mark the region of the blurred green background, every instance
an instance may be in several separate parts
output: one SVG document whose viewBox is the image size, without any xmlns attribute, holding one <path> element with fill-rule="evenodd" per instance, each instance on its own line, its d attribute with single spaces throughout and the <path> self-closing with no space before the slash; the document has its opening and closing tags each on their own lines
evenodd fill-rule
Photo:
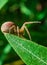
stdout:
<svg viewBox="0 0 47 65">
<path fill-rule="evenodd" d="M 22 26 L 24 22 L 29 21 L 27 22 L 32 21 L 41 21 L 41 24 L 34 24 L 30 25 L 32 24 L 28 25 L 27 26 L 30 32 L 32 39 L 32 41 L 37 42 L 37 43 L 42 45 L 47 46 L 47 0 L 0 0 L 0 27 L 1 29 L 1 25 L 5 22 L 8 21 L 12 21 L 17 25 L 20 27 Z M 17 61 L 19 60 L 20 60 L 19 56 L 17 55 L 8 43 L 6 39 L 2 33 L 0 28 L 0 65 L 25 65 L 24 62 L 20 61 L 19 62 L 19 64 L 16 64 Z M 26 35 L 26 30 L 25 33 L 24 37 L 27 39 L 29 39 L 27 33 Z M 3 3 L 5 4 L 2 4 Z"/>
</svg>

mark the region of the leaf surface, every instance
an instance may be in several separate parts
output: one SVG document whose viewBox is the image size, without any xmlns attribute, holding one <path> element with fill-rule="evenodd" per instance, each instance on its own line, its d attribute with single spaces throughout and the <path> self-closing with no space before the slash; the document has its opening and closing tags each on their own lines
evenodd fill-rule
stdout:
<svg viewBox="0 0 47 65">
<path fill-rule="evenodd" d="M 25 63 L 27 65 L 47 65 L 47 48 L 43 46 L 39 45 L 36 43 L 32 41 L 21 38 L 15 35 L 10 34 L 6 33 L 7 34 L 4 34 L 6 38 L 12 47 L 15 51 Z"/>
<path fill-rule="evenodd" d="M 9 1 L 7 0 L 0 0 L 0 9 Z"/>
</svg>

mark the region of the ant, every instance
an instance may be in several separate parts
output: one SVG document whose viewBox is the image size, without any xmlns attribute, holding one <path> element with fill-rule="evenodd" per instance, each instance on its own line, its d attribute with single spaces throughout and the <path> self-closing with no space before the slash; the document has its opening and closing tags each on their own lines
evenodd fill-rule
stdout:
<svg viewBox="0 0 47 65">
<path fill-rule="evenodd" d="M 26 26 L 27 24 L 40 23 L 42 23 L 37 21 L 35 22 L 25 22 L 20 29 L 18 25 L 17 27 L 14 23 L 15 22 L 8 21 L 4 23 L 3 23 L 1 27 L 1 31 L 7 33 L 12 33 L 17 35 L 21 37 L 23 36 L 24 32 L 25 29 L 28 35 L 30 40 L 31 40 L 31 36 L 27 27 Z"/>
</svg>

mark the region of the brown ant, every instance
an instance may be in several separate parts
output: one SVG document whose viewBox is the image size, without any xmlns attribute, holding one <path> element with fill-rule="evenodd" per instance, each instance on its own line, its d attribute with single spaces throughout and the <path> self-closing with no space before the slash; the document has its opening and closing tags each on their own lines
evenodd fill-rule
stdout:
<svg viewBox="0 0 47 65">
<path fill-rule="evenodd" d="M 24 35 L 24 31 L 25 29 L 28 35 L 30 40 L 31 40 L 31 36 L 27 27 L 26 26 L 27 24 L 40 23 L 42 22 L 36 22 L 38 21 L 34 22 L 25 22 L 20 29 L 18 25 L 17 27 L 14 23 L 14 22 L 9 21 L 4 23 L 3 23 L 1 27 L 1 31 L 7 33 L 12 33 L 17 35 L 21 37 L 22 37 L 23 33 Z"/>
</svg>

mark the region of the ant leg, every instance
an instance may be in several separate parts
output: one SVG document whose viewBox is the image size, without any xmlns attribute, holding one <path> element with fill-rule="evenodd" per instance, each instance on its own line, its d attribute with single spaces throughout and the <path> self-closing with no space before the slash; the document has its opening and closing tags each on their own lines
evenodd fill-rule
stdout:
<svg viewBox="0 0 47 65">
<path fill-rule="evenodd" d="M 24 27 L 28 35 L 30 40 L 31 40 L 31 36 L 29 31 L 27 27 L 26 26 Z"/>
<path fill-rule="evenodd" d="M 30 39 L 31 39 L 30 33 L 29 32 L 26 26 L 26 24 L 38 23 L 42 23 L 37 21 L 35 22 L 25 22 L 22 26 L 20 30 L 20 32 L 23 32 L 24 30 L 24 28 L 27 32 Z"/>
<path fill-rule="evenodd" d="M 11 29 L 12 31 L 13 29 L 16 34 L 16 26 L 14 25 L 9 28 L 9 33 L 11 33 Z"/>
<path fill-rule="evenodd" d="M 12 29 L 13 30 L 15 34 L 16 33 L 19 37 L 19 27 L 17 25 L 17 27 L 14 25 L 9 28 L 9 32 L 10 34 Z"/>
<path fill-rule="evenodd" d="M 22 26 L 20 32 L 24 31 L 24 26 L 27 24 L 39 23 L 42 23 L 37 21 L 35 22 L 25 22 Z"/>
<path fill-rule="evenodd" d="M 20 29 L 20 32 L 24 32 L 24 28 L 25 29 L 31 41 L 31 36 L 29 32 L 27 27 L 25 25 L 21 27 L 23 28 Z"/>
<path fill-rule="evenodd" d="M 31 24 L 36 23 L 40 23 L 42 22 L 34 21 L 35 22 L 28 21 L 30 22 L 26 22 L 22 25 Z"/>
<path fill-rule="evenodd" d="M 19 37 L 19 27 L 17 25 L 17 33 Z"/>
</svg>

